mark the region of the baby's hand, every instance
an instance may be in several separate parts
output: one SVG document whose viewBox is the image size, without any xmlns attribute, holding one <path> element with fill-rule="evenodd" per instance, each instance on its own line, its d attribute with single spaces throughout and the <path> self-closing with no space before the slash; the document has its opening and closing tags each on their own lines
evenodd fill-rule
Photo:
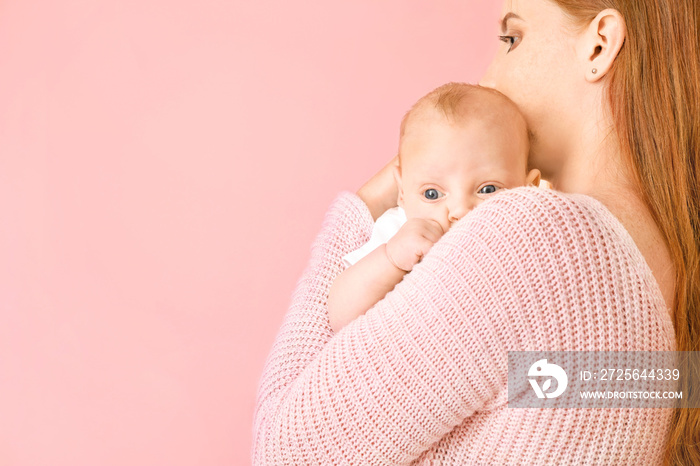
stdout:
<svg viewBox="0 0 700 466">
<path fill-rule="evenodd" d="M 429 220 L 417 218 L 413 218 L 408 220 L 392 238 L 390 238 L 386 245 L 386 253 L 390 262 L 397 267 L 409 273 L 415 264 L 419 262 L 432 246 L 445 233 L 439 223 L 433 220 Z"/>
</svg>

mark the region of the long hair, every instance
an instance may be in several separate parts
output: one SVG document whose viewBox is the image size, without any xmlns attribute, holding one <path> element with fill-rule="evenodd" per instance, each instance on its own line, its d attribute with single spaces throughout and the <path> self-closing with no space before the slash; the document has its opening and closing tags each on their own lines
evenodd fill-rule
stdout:
<svg viewBox="0 0 700 466">
<path fill-rule="evenodd" d="M 591 21 L 601 11 L 608 8 L 616 9 L 624 18 L 627 30 L 626 39 L 607 78 L 609 82 L 607 98 L 624 159 L 633 172 L 642 195 L 669 248 L 676 272 L 674 323 L 678 351 L 697 351 L 700 346 L 700 40 L 700 0 L 553 0 L 577 23 L 582 25 Z M 700 409 L 676 408 L 666 448 L 666 464 L 700 465 Z M 687 395 L 689 376 L 680 384 Z"/>
</svg>

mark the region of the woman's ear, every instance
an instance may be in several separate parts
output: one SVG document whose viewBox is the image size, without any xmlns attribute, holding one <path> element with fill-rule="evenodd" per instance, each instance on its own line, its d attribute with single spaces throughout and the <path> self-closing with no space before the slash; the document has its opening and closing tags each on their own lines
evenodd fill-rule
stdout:
<svg viewBox="0 0 700 466">
<path fill-rule="evenodd" d="M 586 69 L 584 71 L 587 82 L 596 82 L 606 75 L 612 67 L 614 61 L 625 42 L 626 32 L 626 27 L 624 19 L 618 10 L 612 9 L 604 9 L 597 15 L 583 32 L 580 50 L 584 59 Z"/>
<path fill-rule="evenodd" d="M 539 187 L 540 182 L 541 178 L 541 174 L 539 170 L 537 169 L 534 169 L 530 170 L 526 178 L 526 185 L 534 185 L 535 187 Z"/>
<path fill-rule="evenodd" d="M 403 192 L 401 178 L 401 170 L 399 164 L 393 166 L 393 172 L 398 192 L 398 196 L 397 203 L 398 206 L 403 208 Z"/>
</svg>

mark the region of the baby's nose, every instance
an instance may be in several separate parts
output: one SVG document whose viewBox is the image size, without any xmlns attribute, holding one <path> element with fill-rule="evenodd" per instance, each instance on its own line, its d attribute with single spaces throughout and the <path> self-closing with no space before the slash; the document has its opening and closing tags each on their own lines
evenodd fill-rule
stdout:
<svg viewBox="0 0 700 466">
<path fill-rule="evenodd" d="M 471 210 L 470 206 L 466 203 L 460 203 L 460 204 L 451 208 L 448 217 L 451 224 L 459 220 Z"/>
</svg>

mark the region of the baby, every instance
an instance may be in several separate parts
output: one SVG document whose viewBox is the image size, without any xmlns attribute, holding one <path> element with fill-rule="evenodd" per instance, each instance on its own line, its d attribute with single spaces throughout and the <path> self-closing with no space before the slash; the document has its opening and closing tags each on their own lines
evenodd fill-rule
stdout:
<svg viewBox="0 0 700 466">
<path fill-rule="evenodd" d="M 524 119 L 513 102 L 496 90 L 461 83 L 449 83 L 438 88 L 419 100 L 404 117 L 400 128 L 399 161 L 395 174 L 398 191 L 398 206 L 378 218 L 370 240 L 365 246 L 345 256 L 346 264 L 352 264 L 336 278 L 330 290 L 328 309 L 331 327 L 336 332 L 369 309 L 391 291 L 446 231 L 477 205 L 501 190 L 530 184 L 539 185 L 540 173 L 535 169 L 528 171 L 527 160 L 529 149 L 528 131 Z"/>
</svg>

